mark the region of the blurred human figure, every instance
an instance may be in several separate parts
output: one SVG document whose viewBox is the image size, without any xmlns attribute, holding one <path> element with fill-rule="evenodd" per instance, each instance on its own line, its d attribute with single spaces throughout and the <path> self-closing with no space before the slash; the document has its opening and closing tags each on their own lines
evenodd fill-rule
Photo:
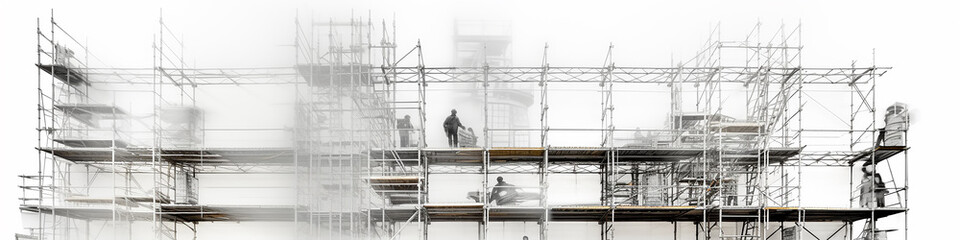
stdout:
<svg viewBox="0 0 960 240">
<path fill-rule="evenodd" d="M 458 110 L 454 109 L 451 111 L 451 115 L 447 117 L 443 124 L 443 128 L 448 139 L 448 143 L 449 147 L 459 147 L 458 134 L 458 129 L 463 127 L 459 119 L 456 115 Z"/>
<path fill-rule="evenodd" d="M 410 133 L 413 128 L 410 115 L 405 115 L 403 119 L 398 119 L 397 126 L 400 138 L 400 147 L 411 147 L 410 140 Z"/>
<path fill-rule="evenodd" d="M 413 128 L 411 121 L 411 117 L 409 115 L 405 115 L 403 119 L 399 119 L 397 123 L 397 127 L 399 131 L 400 141 L 400 147 L 410 147 L 410 140 L 409 142 L 410 133 Z"/>
<path fill-rule="evenodd" d="M 468 128 L 468 130 L 470 133 L 472 137 L 472 141 L 475 147 L 478 146 L 478 137 L 473 130 L 472 127 L 470 128 Z"/>
<path fill-rule="evenodd" d="M 875 172 L 875 168 L 873 164 L 867 163 L 862 168 L 863 175 L 860 187 L 860 206 L 866 208 L 879 207 L 885 207 L 885 196 L 888 192 L 884 182 L 879 174 Z"/>
<path fill-rule="evenodd" d="M 478 137 L 474 132 L 472 127 L 468 127 L 470 128 L 467 128 L 468 134 L 465 134 L 466 137 L 461 145 L 461 146 L 472 147 L 477 147 L 478 145 Z"/>
<path fill-rule="evenodd" d="M 514 203 L 516 202 L 518 194 L 517 190 L 515 186 L 504 181 L 503 176 L 497 176 L 497 183 L 491 192 L 489 202 L 496 200 L 498 205 L 502 205 Z"/>
</svg>

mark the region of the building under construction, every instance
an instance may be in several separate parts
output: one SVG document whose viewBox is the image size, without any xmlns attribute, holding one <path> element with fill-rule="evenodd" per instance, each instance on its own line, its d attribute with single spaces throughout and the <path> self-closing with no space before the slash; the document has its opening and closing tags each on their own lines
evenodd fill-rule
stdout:
<svg viewBox="0 0 960 240">
<path fill-rule="evenodd" d="M 717 26 L 695 57 L 666 67 L 617 66 L 614 45 L 610 45 L 603 62 L 582 66 L 551 66 L 550 47 L 543 44 L 540 66 L 514 66 L 509 59 L 509 34 L 457 33 L 457 66 L 433 66 L 419 43 L 396 43 L 397 25 L 367 16 L 325 21 L 292 19 L 296 65 L 284 67 L 198 68 L 187 65 L 182 37 L 160 19 L 153 42 L 153 65 L 140 68 L 93 66 L 92 62 L 121 62 L 125 59 L 97 59 L 74 34 L 53 19 L 37 22 L 37 172 L 22 175 L 20 204 L 26 227 L 18 239 L 185 239 L 223 238 L 225 233 L 203 228 L 220 223 L 252 228 L 268 226 L 284 230 L 274 235 L 302 239 L 579 239 L 586 235 L 599 239 L 905 239 L 907 235 L 907 153 L 905 109 L 899 104 L 887 109 L 876 105 L 876 87 L 890 68 L 872 65 L 812 68 L 801 63 L 801 28 L 781 26 L 769 32 L 758 23 L 748 35 L 722 39 Z M 474 146 L 448 147 L 439 144 L 442 118 L 450 111 L 442 92 L 471 90 L 475 107 L 459 110 L 473 116 Z M 828 184 L 847 187 L 839 205 L 823 206 L 808 202 L 806 192 L 818 194 L 819 179 L 842 179 Z M 569 106 L 564 100 L 574 89 L 598 102 L 593 107 Z M 256 91 L 279 92 L 283 99 L 271 98 L 258 113 Z M 562 112 L 574 112 L 588 121 L 558 122 Z M 258 124 L 249 119 L 260 114 L 278 118 L 276 124 Z M 846 173 L 841 178 L 818 176 L 825 167 Z M 513 200 L 505 203 L 496 188 L 509 188 Z M 411 127 L 397 127 L 405 115 L 411 116 Z M 663 102 L 660 112 L 643 107 Z M 511 184 L 497 184 L 499 176 Z"/>
</svg>

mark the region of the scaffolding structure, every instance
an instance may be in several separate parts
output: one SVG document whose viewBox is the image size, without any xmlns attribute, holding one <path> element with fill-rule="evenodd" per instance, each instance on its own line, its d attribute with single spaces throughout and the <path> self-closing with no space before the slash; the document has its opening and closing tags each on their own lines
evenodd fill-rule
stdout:
<svg viewBox="0 0 960 240">
<path fill-rule="evenodd" d="M 23 175 L 21 209 L 37 220 L 20 239 L 99 238 L 107 228 L 115 238 L 134 238 L 139 229 L 152 229 L 154 239 L 196 238 L 200 222 L 290 221 L 297 239 L 429 239 L 431 222 L 474 222 L 480 239 L 491 239 L 491 222 L 532 222 L 538 225 L 537 239 L 549 239 L 552 222 L 598 222 L 600 239 L 614 239 L 625 223 L 670 222 L 674 239 L 691 239 L 680 230 L 690 225 L 694 239 L 786 239 L 884 239 L 889 230 L 877 226 L 899 226 L 904 240 L 907 235 L 907 144 L 889 145 L 877 138 L 883 131 L 877 122 L 876 85 L 889 66 L 814 68 L 801 65 L 801 28 L 781 26 L 771 35 L 761 35 L 760 23 L 741 41 L 722 40 L 718 25 L 695 58 L 667 67 L 633 67 L 616 65 L 612 43 L 599 66 L 552 67 L 544 44 L 541 66 L 522 67 L 491 64 L 485 59 L 477 66 L 437 67 L 427 65 L 421 44 L 398 51 L 396 24 L 355 16 L 346 21 L 305 21 L 297 16 L 294 46 L 296 62 L 293 67 L 265 68 L 191 68 L 184 59 L 184 41 L 160 18 L 153 46 L 153 65 L 149 68 L 90 68 L 92 53 L 51 18 L 49 31 L 43 30 L 38 19 L 38 174 Z M 277 129 L 208 129 L 197 91 L 206 88 L 259 87 L 267 85 L 283 86 L 291 92 L 293 127 Z M 483 125 L 476 148 L 441 148 L 428 146 L 428 125 L 427 98 L 431 85 L 470 84 L 482 95 Z M 199 175 L 214 174 L 285 174 L 294 176 L 295 201 L 289 205 L 204 205 Z M 491 125 L 491 92 L 531 85 L 539 95 L 539 128 L 499 128 Z M 613 116 L 634 103 L 616 101 L 621 96 L 636 95 L 625 87 L 656 88 L 668 94 L 670 107 L 663 128 L 633 129 L 619 128 Z M 551 127 L 551 98 L 566 85 L 592 86 L 600 99 L 600 107 L 582 112 L 600 119 L 600 125 L 571 128 Z M 847 207 L 822 208 L 806 206 L 802 193 L 804 170 L 823 167 L 849 169 L 849 198 Z M 581 204 L 555 204 L 551 197 L 553 175 L 599 176 L 599 200 Z M 440 175 L 473 175 L 481 179 L 474 203 L 431 201 L 431 178 Z M 219 131 L 289 133 L 289 141 L 278 147 L 218 147 L 206 142 L 207 135 Z M 527 205 L 494 204 L 489 193 L 505 187 L 490 181 L 499 174 L 535 174 L 536 186 L 518 186 L 531 196 Z M 887 205 L 858 204 L 864 184 L 855 180 L 857 167 L 875 166 L 871 177 L 886 176 L 885 187 L 869 184 L 869 192 L 883 192 Z M 556 146 L 553 142 L 571 131 L 597 133 L 599 144 L 583 146 Z M 836 229 L 828 236 L 820 236 L 806 226 L 831 221 Z M 531 137 L 540 143 L 524 147 L 492 138 Z M 152 102 L 147 110 L 122 105 L 130 98 Z M 402 115 L 415 115 L 413 127 L 400 127 Z M 844 124 L 840 128 L 822 122 L 831 115 Z M 837 116 L 835 109 L 849 110 L 848 119 Z M 819 139 L 840 136 L 843 142 L 825 142 Z M 734 103 L 742 105 L 742 111 L 732 112 Z"/>
<path fill-rule="evenodd" d="M 205 174 L 282 174 L 294 172 L 295 149 L 290 138 L 290 144 L 236 147 L 207 145 L 208 135 L 225 132 L 251 134 L 267 132 L 286 133 L 291 129 L 210 129 L 205 126 L 204 110 L 198 106 L 198 88 L 240 85 L 291 85 L 293 81 L 273 81 L 276 71 L 268 69 L 200 69 L 187 66 L 183 40 L 160 17 L 152 46 L 152 67 L 141 68 L 91 67 L 103 62 L 53 18 L 52 11 L 48 30 L 41 28 L 41 20 L 37 21 L 38 115 L 37 138 L 38 162 L 36 174 L 21 175 L 21 209 L 27 217 L 27 233 L 16 235 L 23 239 L 132 239 L 136 238 L 175 239 L 196 236 L 198 223 L 221 221 L 293 221 L 294 205 L 208 205 L 201 202 L 199 176 Z"/>
<path fill-rule="evenodd" d="M 677 239 L 677 223 L 694 223 L 696 239 L 767 239 L 776 236 L 791 240 L 808 233 L 815 238 L 882 239 L 889 230 L 877 230 L 875 223 L 882 218 L 906 212 L 906 187 L 890 180 L 884 196 L 898 200 L 883 207 L 855 205 L 857 184 L 853 180 L 855 166 L 874 165 L 894 156 L 905 169 L 907 146 L 886 146 L 877 141 L 875 89 L 877 79 L 891 68 L 872 66 L 865 67 L 813 68 L 801 67 L 800 27 L 790 28 L 782 26 L 767 40 L 760 35 L 761 25 L 757 24 L 744 41 L 720 41 L 719 26 L 714 30 L 704 49 L 693 58 L 674 67 L 625 67 L 615 65 L 612 44 L 600 67 L 551 67 L 547 55 L 549 47 L 545 45 L 542 65 L 538 67 L 429 67 L 420 62 L 414 67 L 390 67 L 382 82 L 386 84 L 480 83 L 484 96 L 489 96 L 491 83 L 506 84 L 536 83 L 541 90 L 540 129 L 500 129 L 487 127 L 488 111 L 484 103 L 484 144 L 474 149 L 374 149 L 371 154 L 381 163 L 389 163 L 389 168 L 406 167 L 408 172 L 417 170 L 424 180 L 435 174 L 480 174 L 484 191 L 493 191 L 491 176 L 499 174 L 536 174 L 540 180 L 535 188 L 541 195 L 536 206 L 500 206 L 490 203 L 481 192 L 479 204 L 446 203 L 400 204 L 369 211 L 385 228 L 408 225 L 414 220 L 420 222 L 422 239 L 427 239 L 430 222 L 461 221 L 478 222 L 480 239 L 488 239 L 490 222 L 536 222 L 539 226 L 539 239 L 547 239 L 550 222 L 599 222 L 601 239 L 613 239 L 617 222 L 671 222 Z M 669 87 L 671 108 L 666 129 L 618 129 L 613 122 L 615 85 L 653 85 Z M 601 99 L 599 128 L 550 128 L 549 86 L 598 82 Z M 803 169 L 822 166 L 849 168 L 851 197 L 848 208 L 813 208 L 802 205 L 800 177 Z M 600 174 L 600 204 L 567 206 L 549 204 L 550 174 Z M 850 116 L 842 129 L 802 124 L 806 104 L 812 102 L 836 116 L 830 109 L 811 97 L 823 86 L 838 88 L 848 95 Z M 602 133 L 599 146 L 573 147 L 555 147 L 550 144 L 550 134 L 565 131 L 594 131 Z M 522 147 L 504 147 L 493 144 L 486 137 L 497 131 L 528 131 L 540 133 L 540 146 Z M 745 93 L 745 116 L 739 119 L 725 115 L 723 108 L 733 87 Z M 828 236 L 818 236 L 806 227 L 807 222 L 835 222 L 843 223 Z M 849 142 L 823 146 L 808 135 L 839 134 L 849 138 Z M 648 136 L 645 142 L 623 143 L 623 133 Z M 884 175 L 906 178 L 905 171 L 896 172 L 888 164 Z M 393 186 L 400 189 L 415 183 L 429 184 L 410 181 Z M 865 225 L 862 230 L 854 230 L 854 223 Z M 429 196 L 428 187 L 418 195 Z"/>
</svg>

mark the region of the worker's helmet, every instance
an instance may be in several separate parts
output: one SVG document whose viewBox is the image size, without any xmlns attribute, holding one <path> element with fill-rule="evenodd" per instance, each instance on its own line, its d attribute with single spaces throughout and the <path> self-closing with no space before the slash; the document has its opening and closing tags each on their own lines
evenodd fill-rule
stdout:
<svg viewBox="0 0 960 240">
<path fill-rule="evenodd" d="M 405 115 L 404 118 L 406 119 L 410 119 L 410 115 Z"/>
<path fill-rule="evenodd" d="M 502 176 L 498 176 L 497 178 L 497 182 L 502 182 L 503 181 L 503 177 Z"/>
<path fill-rule="evenodd" d="M 457 112 L 457 110 L 456 109 L 452 109 L 451 112 L 451 113 L 455 115 Z"/>
</svg>

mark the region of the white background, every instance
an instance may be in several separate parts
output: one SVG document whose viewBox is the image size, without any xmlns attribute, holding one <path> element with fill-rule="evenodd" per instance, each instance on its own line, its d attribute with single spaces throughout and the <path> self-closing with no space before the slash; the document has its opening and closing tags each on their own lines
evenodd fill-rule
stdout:
<svg viewBox="0 0 960 240">
<path fill-rule="evenodd" d="M 950 1 L 661 1 L 652 2 L 630 1 L 525 1 L 519 4 L 508 1 L 377 1 L 324 2 L 222 1 L 197 3 L 192 1 L 144 2 L 6 1 L 0 7 L 0 143 L 0 238 L 6 238 L 21 230 L 17 198 L 19 194 L 17 175 L 35 163 L 36 89 L 36 20 L 48 23 L 51 7 L 62 25 L 85 41 L 101 59 L 116 67 L 149 66 L 151 37 L 156 30 L 159 8 L 163 7 L 168 23 L 183 34 L 197 66 L 239 66 L 260 64 L 279 65 L 283 59 L 265 59 L 291 41 L 294 15 L 344 19 L 353 11 L 359 15 L 371 10 L 375 18 L 396 16 L 400 37 L 400 49 L 409 49 L 417 39 L 423 40 L 426 57 L 439 66 L 449 62 L 451 45 L 449 34 L 454 17 L 513 20 L 516 35 L 513 47 L 516 65 L 539 65 L 543 42 L 551 42 L 551 65 L 601 65 L 608 43 L 616 43 L 617 65 L 669 66 L 671 58 L 686 59 L 701 46 L 713 24 L 720 23 L 726 37 L 743 36 L 758 21 L 770 26 L 803 22 L 804 67 L 847 66 L 855 59 L 859 66 L 869 66 L 872 50 L 876 49 L 877 65 L 895 67 L 878 82 L 877 106 L 883 107 L 897 101 L 909 104 L 914 114 L 911 129 L 910 207 L 910 238 L 932 239 L 949 230 L 957 195 L 954 186 L 957 163 L 957 78 L 954 72 L 957 65 L 960 19 Z M 237 51 L 246 51 L 257 58 L 225 58 Z"/>
</svg>

